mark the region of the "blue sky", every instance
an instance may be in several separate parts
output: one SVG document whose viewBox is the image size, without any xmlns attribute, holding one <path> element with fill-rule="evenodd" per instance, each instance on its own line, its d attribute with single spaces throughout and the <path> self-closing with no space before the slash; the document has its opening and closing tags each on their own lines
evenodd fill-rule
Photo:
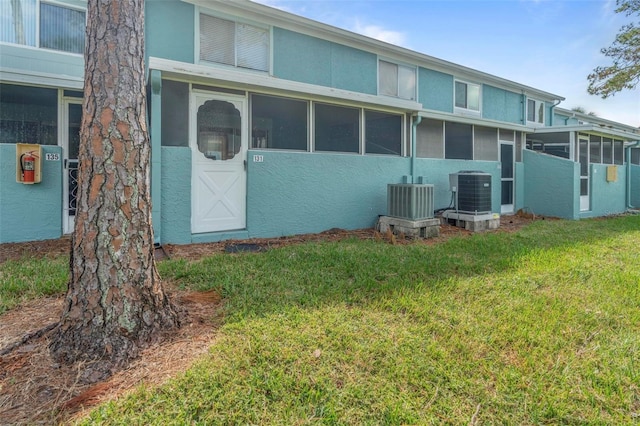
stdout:
<svg viewBox="0 0 640 426">
<path fill-rule="evenodd" d="M 587 75 L 597 66 L 610 64 L 599 49 L 611 45 L 620 27 L 630 20 L 623 15 L 615 13 L 615 0 L 402 0 L 254 0 L 261 3 L 337 27 L 365 35 L 562 96 L 566 98 L 560 106 L 567 109 L 579 106 L 604 118 L 640 127 L 640 89 L 622 92 L 605 100 L 587 93 Z"/>
</svg>

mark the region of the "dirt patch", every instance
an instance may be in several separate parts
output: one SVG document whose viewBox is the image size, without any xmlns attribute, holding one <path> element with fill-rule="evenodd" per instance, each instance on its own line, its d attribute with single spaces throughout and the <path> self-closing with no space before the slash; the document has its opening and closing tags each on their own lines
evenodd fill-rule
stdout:
<svg viewBox="0 0 640 426">
<path fill-rule="evenodd" d="M 0 316 L 0 352 L 10 347 L 14 348 L 0 357 L 0 424 L 55 424 L 79 416 L 99 403 L 116 398 L 141 384 L 158 385 L 186 369 L 215 342 L 217 330 L 222 321 L 222 300 L 216 292 L 181 292 L 170 282 L 164 282 L 165 288 L 174 302 L 188 311 L 186 324 L 162 343 L 146 349 L 137 360 L 105 381 L 90 386 L 80 382 L 85 365 L 66 366 L 58 364 L 51 359 L 47 348 L 50 333 L 47 328 L 56 324 L 62 309 L 62 296 L 45 298 L 27 303 Z M 295 244 L 318 241 L 339 241 L 347 239 L 367 239 L 396 244 L 437 244 L 457 236 L 470 236 L 471 232 L 445 224 L 440 227 L 440 237 L 423 240 L 412 240 L 379 233 L 372 229 L 350 231 L 334 229 L 322 233 L 272 239 L 256 239 L 204 244 L 166 245 L 156 251 L 156 256 L 192 260 L 196 260 L 214 253 L 265 250 Z M 0 245 L 0 262 L 37 257 L 53 257 L 69 254 L 70 238 L 63 239 Z M 514 232 L 537 218 L 526 215 L 502 216 L 499 232 Z M 40 330 L 46 330 L 33 337 Z"/>
</svg>

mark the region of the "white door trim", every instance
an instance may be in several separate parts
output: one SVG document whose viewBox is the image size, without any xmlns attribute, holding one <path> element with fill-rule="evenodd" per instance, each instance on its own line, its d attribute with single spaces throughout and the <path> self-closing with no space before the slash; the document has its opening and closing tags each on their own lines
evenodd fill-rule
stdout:
<svg viewBox="0 0 640 426">
<path fill-rule="evenodd" d="M 246 162 L 249 138 L 247 121 L 248 113 L 248 102 L 246 97 L 195 90 L 192 90 L 190 95 L 189 142 L 192 156 L 191 191 L 191 233 L 198 233 L 220 232 L 246 229 Z M 229 102 L 240 114 L 240 151 L 230 159 L 223 160 L 205 156 L 198 148 L 198 124 L 197 117 L 199 108 L 209 101 Z"/>
</svg>

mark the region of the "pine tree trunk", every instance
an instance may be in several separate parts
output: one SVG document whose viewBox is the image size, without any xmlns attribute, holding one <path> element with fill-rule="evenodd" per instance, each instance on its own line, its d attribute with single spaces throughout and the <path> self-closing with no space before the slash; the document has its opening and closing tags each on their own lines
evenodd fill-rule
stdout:
<svg viewBox="0 0 640 426">
<path fill-rule="evenodd" d="M 111 368 L 122 366 L 138 355 L 139 350 L 157 337 L 159 332 L 179 326 L 178 314 L 163 291 L 154 260 L 153 233 L 151 221 L 150 180 L 150 146 L 146 124 L 146 102 L 144 56 L 144 0 L 89 0 L 85 62 L 85 87 L 79 158 L 79 182 L 71 261 L 71 276 L 60 323 L 50 344 L 51 354 L 61 362 L 96 361 L 105 376 Z"/>
</svg>

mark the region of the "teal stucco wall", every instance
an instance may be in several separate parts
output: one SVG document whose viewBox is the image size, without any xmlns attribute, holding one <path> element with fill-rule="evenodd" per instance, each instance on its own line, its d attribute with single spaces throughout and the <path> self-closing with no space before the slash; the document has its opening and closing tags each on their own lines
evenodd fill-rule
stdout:
<svg viewBox="0 0 640 426">
<path fill-rule="evenodd" d="M 386 215 L 386 193 L 388 183 L 401 183 L 410 171 L 410 159 L 402 157 L 372 156 L 251 150 L 248 154 L 247 185 L 247 230 L 241 232 L 191 235 L 191 153 L 188 147 L 162 147 L 161 199 L 162 213 L 161 217 L 162 243 L 185 244 L 195 242 L 217 241 L 232 238 L 262 238 L 320 232 L 332 228 L 355 229 L 373 227 L 379 215 Z M 451 199 L 448 174 L 462 170 L 480 170 L 491 173 L 493 182 L 492 205 L 495 212 L 501 210 L 498 162 L 420 159 L 416 162 L 416 176 L 421 176 L 424 182 L 434 184 L 436 208 L 447 207 Z M 254 154 L 262 155 L 263 162 L 251 162 Z"/>
<path fill-rule="evenodd" d="M 579 164 L 569 160 L 527 150 L 523 150 L 524 170 L 524 188 L 525 196 L 523 208 L 528 212 L 538 215 L 542 215 L 573 219 L 579 219 L 580 193 Z"/>
<path fill-rule="evenodd" d="M 514 171 L 515 187 L 514 212 L 518 212 L 520 210 L 525 208 L 525 166 L 523 162 L 516 162 Z"/>
<path fill-rule="evenodd" d="M 434 185 L 434 206 L 436 210 L 451 206 L 452 196 L 450 189 L 449 174 L 465 170 L 470 170 L 486 172 L 492 174 L 492 211 L 496 213 L 500 213 L 500 205 L 501 195 L 499 163 L 490 161 L 443 160 L 439 159 L 416 159 L 415 175 L 425 183 Z"/>
<path fill-rule="evenodd" d="M 371 53 L 291 31 L 275 27 L 273 31 L 273 73 L 275 77 L 306 83 L 375 95 L 377 91 L 377 56 Z"/>
<path fill-rule="evenodd" d="M 523 124 L 524 120 L 523 113 L 523 95 L 494 87 L 489 85 L 483 85 L 482 92 L 482 113 L 484 118 L 494 120 L 519 124 Z"/>
<path fill-rule="evenodd" d="M 581 218 L 605 216 L 609 215 L 622 213 L 626 211 L 626 190 L 627 186 L 626 171 L 626 167 L 622 166 L 617 166 L 617 179 L 612 182 L 607 182 L 606 178 L 608 165 L 598 164 L 590 164 L 591 177 L 590 184 L 590 211 L 580 213 Z"/>
<path fill-rule="evenodd" d="M 454 79 L 452 75 L 447 74 L 432 70 L 423 68 L 419 68 L 418 79 L 418 102 L 422 103 L 425 109 L 451 113 L 453 113 L 453 91 Z"/>
<path fill-rule="evenodd" d="M 386 192 L 388 183 L 401 183 L 410 166 L 409 158 L 397 157 L 263 151 L 250 151 L 249 159 L 257 152 L 264 157 L 264 162 L 256 163 L 249 161 L 248 182 L 247 224 L 250 237 L 273 237 L 287 235 L 318 232 L 333 228 L 355 229 L 373 227 L 379 215 L 386 214 Z"/>
<path fill-rule="evenodd" d="M 640 166 L 631 164 L 630 167 L 630 202 L 631 206 L 636 208 L 640 208 Z"/>
<path fill-rule="evenodd" d="M 16 146 L 12 144 L 0 144 L 0 243 L 33 241 L 59 238 L 62 234 L 62 200 L 63 196 L 62 179 L 62 161 L 48 161 L 43 158 L 42 162 L 41 183 L 29 185 L 16 182 Z M 57 153 L 62 159 L 62 151 L 60 147 L 54 146 L 42 146 L 42 157 L 47 153 Z"/>
<path fill-rule="evenodd" d="M 145 12 L 146 30 L 145 36 L 146 42 L 146 52 L 147 58 L 151 56 L 189 63 L 194 63 L 195 39 L 194 30 L 195 6 L 178 0 L 147 0 Z"/>
<path fill-rule="evenodd" d="M 189 244 L 191 241 L 191 150 L 187 147 L 161 147 L 162 166 L 161 173 L 161 201 L 154 200 L 154 205 L 160 203 L 162 212 L 159 223 L 161 228 L 161 243 Z"/>
</svg>

